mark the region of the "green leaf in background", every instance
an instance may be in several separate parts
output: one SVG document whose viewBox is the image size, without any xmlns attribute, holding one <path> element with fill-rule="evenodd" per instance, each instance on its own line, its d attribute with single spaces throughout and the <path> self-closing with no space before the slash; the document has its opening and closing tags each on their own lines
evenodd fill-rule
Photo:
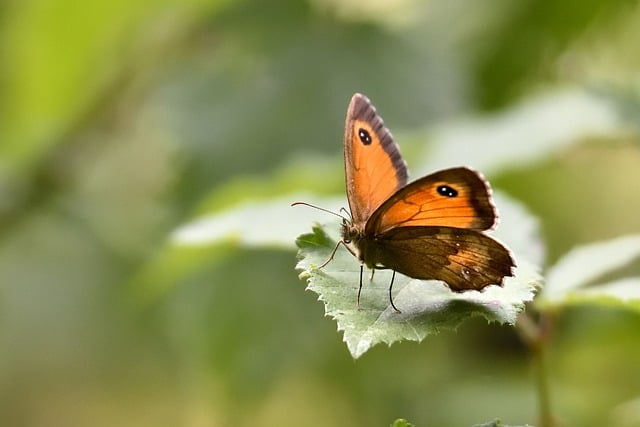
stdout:
<svg viewBox="0 0 640 427">
<path fill-rule="evenodd" d="M 304 167 L 285 165 L 273 176 L 240 176 L 212 190 L 202 201 L 194 213 L 194 217 L 174 229 L 163 246 L 157 250 L 153 257 L 138 270 L 129 285 L 137 297 L 141 296 L 145 300 L 156 298 L 169 290 L 182 279 L 206 265 L 210 265 L 222 259 L 234 248 L 262 248 L 294 250 L 296 237 L 312 223 L 326 218 L 326 214 L 318 210 L 291 206 L 294 201 L 307 200 L 337 211 L 344 202 L 341 198 L 319 198 L 301 190 L 322 193 L 342 183 L 342 176 L 335 172 L 330 164 L 317 155 L 311 164 Z M 335 175 L 337 184 L 328 178 Z"/>
<path fill-rule="evenodd" d="M 527 425 L 529 424 L 522 426 L 511 426 L 504 424 L 499 420 L 495 420 L 487 423 L 479 424 L 472 426 L 473 427 L 534 427 L 532 426 Z"/>
<path fill-rule="evenodd" d="M 427 171 L 463 164 L 474 167 L 486 174 L 509 167 L 523 166 L 537 162 L 596 136 L 617 135 L 626 127 L 630 127 L 636 122 L 620 114 L 620 100 L 612 94 L 597 93 L 581 88 L 559 87 L 532 95 L 511 106 L 493 114 L 459 119 L 441 125 L 418 134 L 414 138 L 418 140 L 432 140 L 431 144 L 424 150 L 420 164 Z"/>
<path fill-rule="evenodd" d="M 640 425 L 640 395 L 638 395 L 616 406 L 612 411 L 611 421 L 610 425 L 623 426 L 628 426 L 630 427 Z"/>
<path fill-rule="evenodd" d="M 12 2 L 7 10 L 9 18 L 0 30 L 4 63 L 0 75 L 5 91 L 0 102 L 0 113 L 7 115 L 0 130 L 2 160 L 0 169 L 30 166 L 55 145 L 66 142 L 66 133 L 83 120 L 88 119 L 96 106 L 121 89 L 123 77 L 137 66 L 142 69 L 162 48 L 162 54 L 167 55 L 167 42 L 172 36 L 177 38 L 204 15 L 213 14 L 225 5 L 226 1 L 187 0 L 140 1 L 84 2 L 80 3 L 67 0 L 52 2 L 36 0 L 25 2 Z"/>
<path fill-rule="evenodd" d="M 408 420 L 402 419 L 398 419 L 397 418 L 391 426 L 392 427 L 413 427 L 415 426 L 407 421 Z"/>
<path fill-rule="evenodd" d="M 208 265 L 225 258 L 233 248 L 265 248 L 281 250 L 293 250 L 296 237 L 310 224 L 324 219 L 327 214 L 318 210 L 305 207 L 291 207 L 292 202 L 302 200 L 321 200 L 319 205 L 336 211 L 340 209 L 342 200 L 338 198 L 313 198 L 309 194 L 297 193 L 290 194 L 263 201 L 247 201 L 235 204 L 231 207 L 200 216 L 174 230 L 167 242 L 149 262 L 144 265 L 131 280 L 130 285 L 135 294 L 145 299 L 154 298 L 169 290 L 184 277 L 198 270 L 202 265 Z"/>
<path fill-rule="evenodd" d="M 176 229 L 170 238 L 173 244 L 179 246 L 199 246 L 224 242 L 232 242 L 245 247 L 260 247 L 293 248 L 293 243 L 298 233 L 310 219 L 317 220 L 319 216 L 327 215 L 311 208 L 292 207 L 291 202 L 308 199 L 308 195 L 298 193 L 263 201 L 248 201 L 216 214 L 212 214 L 204 216 Z M 335 198 L 326 206 L 337 206 L 340 202 Z"/>
<path fill-rule="evenodd" d="M 615 305 L 640 310 L 640 277 L 636 276 L 606 280 L 605 275 L 613 273 L 637 262 L 640 258 L 640 235 L 629 235 L 606 241 L 578 247 L 571 251 L 557 262 L 549 271 L 547 278 L 547 284 L 538 302 L 540 307 L 559 306 L 569 304 L 589 303 L 607 305 Z"/>
</svg>

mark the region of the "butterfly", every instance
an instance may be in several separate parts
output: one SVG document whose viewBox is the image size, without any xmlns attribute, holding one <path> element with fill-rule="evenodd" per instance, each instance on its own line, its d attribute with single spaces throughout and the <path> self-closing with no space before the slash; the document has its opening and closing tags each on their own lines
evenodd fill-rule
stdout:
<svg viewBox="0 0 640 427">
<path fill-rule="evenodd" d="M 344 246 L 361 261 L 360 282 L 357 301 L 359 307 L 364 265 L 372 270 L 372 277 L 376 269 L 389 269 L 393 271 L 389 292 L 390 305 L 399 312 L 393 301 L 392 288 L 396 272 L 417 279 L 430 279 L 443 281 L 452 291 L 481 290 L 491 284 L 502 286 L 505 277 L 513 275 L 514 260 L 507 248 L 483 232 L 493 229 L 497 222 L 497 211 L 492 201 L 490 185 L 479 173 L 466 167 L 457 167 L 438 171 L 408 184 L 407 167 L 391 134 L 373 105 L 366 96 L 356 93 L 352 98 L 348 107 L 345 126 L 344 154 L 347 196 L 350 212 L 348 217 L 342 217 L 341 238 L 322 268 L 331 261 L 340 245 Z"/>
</svg>

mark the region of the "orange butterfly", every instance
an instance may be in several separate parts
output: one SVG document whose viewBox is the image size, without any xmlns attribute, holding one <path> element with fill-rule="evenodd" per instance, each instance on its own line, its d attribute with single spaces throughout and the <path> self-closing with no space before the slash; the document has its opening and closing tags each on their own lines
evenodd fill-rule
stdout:
<svg viewBox="0 0 640 427">
<path fill-rule="evenodd" d="M 397 311 L 391 292 L 396 271 L 412 278 L 442 280 L 454 291 L 480 290 L 491 284 L 502 285 L 505 276 L 512 276 L 512 268 L 515 264 L 507 248 L 481 231 L 493 229 L 497 221 L 497 213 L 491 199 L 490 187 L 480 174 L 463 166 L 439 171 L 407 184 L 408 177 L 406 165 L 393 138 L 368 98 L 360 94 L 354 94 L 348 108 L 345 127 L 344 148 L 346 186 L 351 218 L 343 218 L 342 239 L 336 246 L 330 258 L 320 267 L 324 267 L 332 259 L 341 243 L 361 261 L 360 285 L 357 299 L 358 305 L 362 286 L 363 264 L 375 271 L 382 268 L 394 270 L 388 293 L 391 305 Z"/>
</svg>

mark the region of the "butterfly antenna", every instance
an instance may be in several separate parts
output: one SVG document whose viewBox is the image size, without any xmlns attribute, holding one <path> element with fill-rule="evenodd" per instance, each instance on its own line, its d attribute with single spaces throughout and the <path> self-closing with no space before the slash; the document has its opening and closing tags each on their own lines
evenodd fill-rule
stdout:
<svg viewBox="0 0 640 427">
<path fill-rule="evenodd" d="M 330 214 L 334 215 L 344 220 L 350 220 L 344 216 L 340 214 L 321 207 L 304 202 L 295 202 L 290 205 L 293 206 L 302 205 L 306 206 L 323 211 Z"/>
</svg>

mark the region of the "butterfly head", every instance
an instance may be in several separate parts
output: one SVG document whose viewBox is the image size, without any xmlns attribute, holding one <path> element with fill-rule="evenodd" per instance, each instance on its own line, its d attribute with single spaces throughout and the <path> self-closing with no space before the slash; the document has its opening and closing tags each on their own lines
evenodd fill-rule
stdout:
<svg viewBox="0 0 640 427">
<path fill-rule="evenodd" d="M 342 241 L 352 254 L 357 257 L 360 261 L 364 262 L 361 244 L 366 238 L 364 224 L 359 224 L 348 218 L 343 218 L 341 229 Z"/>
</svg>

